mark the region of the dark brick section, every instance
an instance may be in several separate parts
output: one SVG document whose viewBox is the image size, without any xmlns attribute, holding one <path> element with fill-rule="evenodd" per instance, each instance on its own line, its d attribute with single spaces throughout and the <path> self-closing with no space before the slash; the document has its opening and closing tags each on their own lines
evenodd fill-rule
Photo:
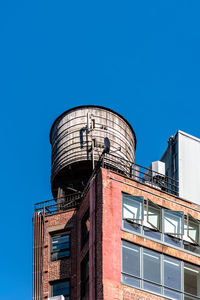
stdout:
<svg viewBox="0 0 200 300">
<path fill-rule="evenodd" d="M 164 207 L 175 210 L 182 210 L 186 215 L 188 212 L 195 218 L 200 219 L 200 206 L 190 203 L 179 198 L 132 180 L 125 178 L 105 169 L 101 169 L 97 176 L 91 182 L 90 187 L 78 210 L 72 210 L 45 217 L 44 228 L 45 235 L 44 239 L 43 258 L 43 291 L 44 299 L 49 299 L 50 283 L 57 280 L 70 279 L 71 293 L 70 300 L 81 300 L 81 263 L 89 252 L 89 263 L 90 267 L 89 278 L 90 283 L 89 294 L 84 300 L 129 300 L 133 299 L 148 300 L 152 299 L 159 300 L 167 298 L 159 296 L 134 288 L 121 284 L 121 239 L 133 242 L 140 245 L 157 251 L 195 264 L 200 265 L 200 259 L 192 254 L 186 253 L 180 249 L 175 249 L 162 244 L 158 242 L 151 241 L 146 238 L 126 232 L 121 229 L 121 193 L 124 192 L 134 195 L 143 196 Z M 50 236 L 53 232 L 62 231 L 70 232 L 70 240 L 71 246 L 70 253 L 70 257 L 51 262 L 50 257 Z M 89 208 L 90 214 L 90 228 L 89 239 L 81 248 L 81 220 Z"/>
</svg>

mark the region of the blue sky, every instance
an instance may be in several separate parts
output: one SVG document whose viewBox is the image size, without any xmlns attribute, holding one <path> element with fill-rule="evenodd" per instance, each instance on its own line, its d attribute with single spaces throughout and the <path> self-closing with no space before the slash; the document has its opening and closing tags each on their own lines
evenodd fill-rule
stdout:
<svg viewBox="0 0 200 300">
<path fill-rule="evenodd" d="M 132 124 L 137 136 L 136 162 L 149 167 L 150 162 L 160 158 L 167 145 L 167 139 L 179 129 L 200 137 L 199 115 L 200 107 L 200 22 L 199 14 L 200 2 L 196 1 L 148 1 L 97 1 L 43 0 L 15 1 L 7 0 L 0 2 L 0 85 L 1 171 L 0 175 L 1 191 L 1 214 L 0 223 L 2 235 L 0 251 L 0 300 L 29 300 L 32 295 L 32 216 L 34 203 L 51 199 L 50 184 L 50 152 L 49 133 L 51 125 L 56 117 L 64 111 L 74 106 L 86 104 L 94 104 L 106 106 L 120 113 Z"/>
</svg>

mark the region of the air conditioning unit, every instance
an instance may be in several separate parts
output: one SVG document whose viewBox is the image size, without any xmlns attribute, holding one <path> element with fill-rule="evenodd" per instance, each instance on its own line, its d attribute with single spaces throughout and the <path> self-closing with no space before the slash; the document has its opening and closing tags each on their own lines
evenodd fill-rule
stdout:
<svg viewBox="0 0 200 300">
<path fill-rule="evenodd" d="M 165 163 L 160 161 L 154 161 L 156 162 L 152 162 L 149 168 L 146 172 L 143 177 L 143 182 L 150 185 L 154 187 L 160 188 L 164 188 L 165 186 Z"/>
<path fill-rule="evenodd" d="M 58 295 L 60 296 L 56 296 L 48 298 L 48 300 L 65 300 L 65 297 L 62 295 Z"/>
</svg>

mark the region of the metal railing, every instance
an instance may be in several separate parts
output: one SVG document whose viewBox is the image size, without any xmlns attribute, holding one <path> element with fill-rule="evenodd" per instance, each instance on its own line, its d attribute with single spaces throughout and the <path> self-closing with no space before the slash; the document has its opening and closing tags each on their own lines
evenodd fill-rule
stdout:
<svg viewBox="0 0 200 300">
<path fill-rule="evenodd" d="M 178 196 L 179 192 L 179 187 L 178 182 L 174 179 L 142 166 L 134 163 L 123 158 L 110 154 L 105 153 L 100 156 L 99 161 L 96 162 L 96 165 L 87 184 L 82 192 L 74 193 L 61 198 L 52 199 L 47 201 L 41 202 L 35 204 L 35 212 L 43 212 L 48 215 L 55 214 L 55 213 L 78 207 L 82 199 L 86 194 L 89 188 L 90 182 L 91 180 L 97 173 L 100 167 L 113 171 L 118 174 L 134 180 L 138 181 L 147 185 L 174 195 Z"/>
<path fill-rule="evenodd" d="M 178 196 L 179 194 L 179 182 L 173 178 L 170 177 L 159 173 L 155 171 L 150 169 L 134 163 L 123 158 L 110 154 L 105 154 L 104 158 L 102 160 L 102 167 L 109 169 L 119 174 L 138 181 L 145 184 L 149 185 L 158 189 L 169 193 Z"/>
<path fill-rule="evenodd" d="M 34 207 L 36 212 L 42 212 L 48 215 L 54 214 L 58 212 L 64 211 L 73 208 L 78 207 L 80 203 L 82 194 L 81 192 L 80 192 L 69 195 L 67 195 L 64 197 L 53 199 L 37 203 L 36 203 Z"/>
</svg>

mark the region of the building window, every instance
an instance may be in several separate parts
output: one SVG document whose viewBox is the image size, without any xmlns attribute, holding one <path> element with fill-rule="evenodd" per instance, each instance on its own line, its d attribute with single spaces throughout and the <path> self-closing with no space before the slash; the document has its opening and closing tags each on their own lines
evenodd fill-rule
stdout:
<svg viewBox="0 0 200 300">
<path fill-rule="evenodd" d="M 174 299 L 180 300 L 184 298 L 188 300 L 199 299 L 200 293 L 200 267 L 182 261 L 146 248 L 134 244 L 126 241 L 122 241 L 122 283 L 131 286 L 142 289 Z"/>
<path fill-rule="evenodd" d="M 196 243 L 198 246 L 200 243 L 200 230 L 199 226 L 200 222 L 192 217 L 190 214 L 188 214 L 187 219 L 187 234 L 189 238 L 190 238 L 192 242 Z"/>
<path fill-rule="evenodd" d="M 84 244 L 85 245 L 89 238 L 90 225 L 90 221 L 89 210 L 89 208 L 83 217 L 81 221 L 81 247 L 83 248 Z"/>
<path fill-rule="evenodd" d="M 65 257 L 69 257 L 70 255 L 70 234 L 62 233 L 58 233 L 51 236 L 51 259 L 52 261 L 60 259 Z"/>
<path fill-rule="evenodd" d="M 129 285 L 133 285 L 137 287 L 140 287 L 140 262 L 140 249 L 139 247 L 135 245 L 124 241 L 123 243 L 123 247 L 122 266 L 122 273 L 123 271 L 122 277 L 124 278 L 121 280 Z M 134 264 L 131 264 L 130 266 L 130 261 L 134 261 Z"/>
<path fill-rule="evenodd" d="M 139 197 L 126 194 L 123 193 L 122 204 L 122 212 L 123 226 L 128 229 L 132 228 L 131 229 L 137 232 L 141 232 L 141 226 L 144 215 L 144 199 L 143 197 Z"/>
<path fill-rule="evenodd" d="M 143 271 L 144 285 L 144 289 L 148 289 L 153 292 L 160 293 L 161 293 L 161 258 L 160 254 L 157 253 L 147 249 L 143 249 Z"/>
<path fill-rule="evenodd" d="M 147 223 L 151 226 L 156 230 L 161 231 L 161 215 L 162 211 L 160 207 L 148 199 L 147 200 L 147 210 L 146 208 L 147 214 Z"/>
<path fill-rule="evenodd" d="M 89 295 L 89 252 L 84 258 L 81 263 L 81 299 L 83 299 L 87 296 Z"/>
<path fill-rule="evenodd" d="M 134 232 L 134 233 L 143 235 L 151 239 L 159 240 L 164 243 L 169 244 L 176 247 L 183 248 L 188 251 L 200 254 L 200 221 L 195 219 L 188 214 L 188 216 L 184 216 L 184 211 L 175 211 L 171 210 L 161 207 L 150 200 L 149 199 L 145 200 L 141 197 L 126 194 L 122 192 L 122 228 L 126 230 Z"/>
<path fill-rule="evenodd" d="M 177 235 L 183 235 L 184 231 L 184 213 L 179 211 L 173 211 L 165 209 L 163 210 L 164 214 L 164 233 L 168 234 Z"/>
<path fill-rule="evenodd" d="M 69 280 L 65 280 L 67 281 L 56 281 L 51 283 L 51 296 L 58 296 L 63 295 L 65 299 L 65 300 L 69 300 L 70 298 L 70 284 Z"/>
<path fill-rule="evenodd" d="M 197 296 L 199 299 L 200 295 L 200 268 L 190 264 L 186 263 L 184 263 L 184 291 L 189 294 L 192 295 Z"/>
</svg>

